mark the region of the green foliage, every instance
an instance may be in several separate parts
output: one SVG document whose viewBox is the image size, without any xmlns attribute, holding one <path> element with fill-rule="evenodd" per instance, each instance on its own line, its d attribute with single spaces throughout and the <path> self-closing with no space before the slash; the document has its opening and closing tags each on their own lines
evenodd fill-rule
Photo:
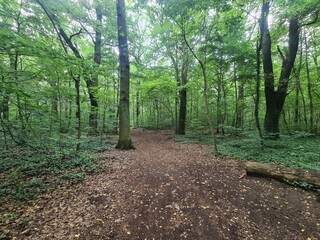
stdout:
<svg viewBox="0 0 320 240">
<path fill-rule="evenodd" d="M 290 167 L 320 171 L 320 153 L 319 148 L 320 142 L 320 138 L 306 134 L 301 138 L 301 133 L 291 136 L 287 136 L 283 135 L 280 140 L 275 141 L 273 140 L 264 140 L 264 144 L 262 147 L 260 141 L 256 136 L 256 132 L 242 132 L 240 136 L 235 137 L 231 135 L 222 136 L 218 136 L 218 149 L 220 154 L 240 160 L 247 160 L 268 163 L 274 163 Z M 185 136 L 177 136 L 176 140 L 180 142 L 189 143 L 200 143 L 209 145 L 212 144 L 212 137 L 209 135 L 205 135 L 197 133 L 190 133 Z"/>
<path fill-rule="evenodd" d="M 19 200 L 25 200 L 36 197 L 40 193 L 51 189 L 58 185 L 70 183 L 73 184 L 83 181 L 86 174 L 98 171 L 100 167 L 100 161 L 94 152 L 110 149 L 111 143 L 95 138 L 81 141 L 82 150 L 77 153 L 74 149 L 74 143 L 67 141 L 55 141 L 51 140 L 50 144 L 50 148 L 44 148 L 44 146 L 38 146 L 37 148 L 23 147 L 15 147 L 14 149 L 2 150 L 0 154 L 0 200 L 8 199 L 10 195 Z"/>
<path fill-rule="evenodd" d="M 260 140 L 256 137 L 256 132 L 243 132 L 239 133 L 237 128 L 237 137 L 231 134 L 227 134 L 224 136 L 218 136 L 218 150 L 220 155 L 240 160 L 267 163 L 273 163 L 289 167 L 320 171 L 320 152 L 319 148 L 320 142 L 320 137 L 317 137 L 311 134 L 298 132 L 292 136 L 282 136 L 281 139 L 276 141 L 272 140 L 263 140 L 263 147 Z M 194 132 L 190 132 L 185 136 L 176 136 L 176 140 L 182 143 L 199 143 L 209 145 L 213 145 L 213 140 L 211 136 Z M 319 192 L 320 189 L 307 183 L 299 182 L 285 181 L 290 185 L 302 187 L 302 188 Z"/>
<path fill-rule="evenodd" d="M 85 174 L 83 173 L 68 173 L 64 174 L 60 176 L 56 179 L 56 182 L 59 184 L 65 184 L 67 182 L 71 182 L 69 183 L 75 184 L 80 182 L 84 180 L 85 178 Z"/>
<path fill-rule="evenodd" d="M 243 160 L 247 160 L 270 163 L 269 162 L 296 168 L 310 169 L 320 171 L 320 165 L 318 160 L 320 157 L 320 153 L 318 149 L 320 139 L 304 140 L 283 136 L 281 140 L 277 141 L 269 140 L 264 140 L 264 145 L 262 148 L 258 139 L 236 139 L 238 140 L 229 139 L 226 141 L 222 141 L 220 147 L 220 152 L 224 155 L 229 156 Z"/>
</svg>

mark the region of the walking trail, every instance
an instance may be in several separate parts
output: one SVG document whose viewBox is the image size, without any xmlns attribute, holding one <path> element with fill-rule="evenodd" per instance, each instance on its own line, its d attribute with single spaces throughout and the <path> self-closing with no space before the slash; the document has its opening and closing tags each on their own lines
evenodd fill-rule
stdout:
<svg viewBox="0 0 320 240">
<path fill-rule="evenodd" d="M 241 162 L 223 158 L 216 158 L 208 154 L 208 146 L 193 144 L 183 144 L 175 142 L 170 132 L 133 131 L 133 139 L 136 150 L 124 151 L 113 150 L 102 153 L 106 167 L 102 172 L 87 177 L 85 181 L 77 185 L 71 185 L 41 196 L 36 200 L 24 203 L 18 207 L 20 212 L 32 220 L 25 225 L 17 225 L 6 226 L 6 230 L 18 239 L 82 239 L 86 240 L 111 239 L 208 239 L 216 240 L 233 239 L 296 239 L 311 240 L 320 239 L 320 208 L 319 197 L 316 193 L 289 186 L 274 180 L 248 176 L 241 178 L 245 171 Z M 0 230 L 5 228 L 0 224 Z"/>
</svg>

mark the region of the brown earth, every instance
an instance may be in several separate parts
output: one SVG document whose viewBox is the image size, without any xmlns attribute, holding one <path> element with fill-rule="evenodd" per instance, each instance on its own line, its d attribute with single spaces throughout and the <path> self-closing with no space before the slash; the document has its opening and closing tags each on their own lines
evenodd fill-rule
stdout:
<svg viewBox="0 0 320 240">
<path fill-rule="evenodd" d="M 320 204 L 316 193 L 289 186 L 274 180 L 255 177 L 239 178 L 245 172 L 242 163 L 237 161 L 212 157 L 207 152 L 207 146 L 192 144 L 182 144 L 174 142 L 169 132 L 150 132 L 134 131 L 133 138 L 136 150 L 124 151 L 113 150 L 104 153 L 106 164 L 111 165 L 98 174 L 89 176 L 81 184 L 65 187 L 40 196 L 37 200 L 3 204 L 0 208 L 2 219 L 9 219 L 0 223 L 0 232 L 11 235 L 13 239 L 126 239 L 283 239 L 301 239 L 308 240 L 320 239 Z M 12 221 L 12 212 L 21 215 L 17 221 Z M 32 220 L 22 224 L 21 219 L 27 217 Z"/>
</svg>

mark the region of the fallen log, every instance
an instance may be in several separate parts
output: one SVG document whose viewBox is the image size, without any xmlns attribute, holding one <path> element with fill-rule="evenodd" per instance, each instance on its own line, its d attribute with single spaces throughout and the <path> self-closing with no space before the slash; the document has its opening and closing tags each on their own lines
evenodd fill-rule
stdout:
<svg viewBox="0 0 320 240">
<path fill-rule="evenodd" d="M 279 180 L 284 180 L 304 182 L 320 187 L 320 172 L 311 170 L 307 170 L 290 168 L 282 166 L 275 164 L 269 164 L 253 162 L 246 162 L 245 165 L 245 169 L 248 175 L 250 174 L 253 175 L 259 175 L 272 178 Z"/>
</svg>

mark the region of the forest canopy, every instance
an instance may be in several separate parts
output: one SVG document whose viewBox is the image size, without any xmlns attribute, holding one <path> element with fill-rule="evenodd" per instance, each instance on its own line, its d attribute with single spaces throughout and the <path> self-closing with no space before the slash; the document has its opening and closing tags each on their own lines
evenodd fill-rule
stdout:
<svg viewBox="0 0 320 240">
<path fill-rule="evenodd" d="M 257 129 L 261 138 L 279 138 L 281 134 L 300 132 L 318 135 L 320 130 L 320 95 L 319 36 L 320 32 L 319 17 L 319 2 L 314 0 L 302 1 L 277 0 L 246 1 L 144 0 L 131 0 L 126 2 L 128 38 L 128 50 L 130 65 L 130 128 L 173 129 L 178 134 L 185 134 L 186 130 L 207 132 L 214 134 Z M 14 144 L 31 144 L 35 139 L 42 140 L 68 135 L 80 140 L 82 136 L 118 132 L 119 102 L 121 98 L 118 53 L 118 33 L 116 0 L 94 0 L 90 1 L 76 0 L 55 1 L 47 0 L 5 0 L 0 2 L 1 29 L 0 64 L 1 85 L 0 100 L 1 126 L 1 141 L 7 146 Z"/>
</svg>

